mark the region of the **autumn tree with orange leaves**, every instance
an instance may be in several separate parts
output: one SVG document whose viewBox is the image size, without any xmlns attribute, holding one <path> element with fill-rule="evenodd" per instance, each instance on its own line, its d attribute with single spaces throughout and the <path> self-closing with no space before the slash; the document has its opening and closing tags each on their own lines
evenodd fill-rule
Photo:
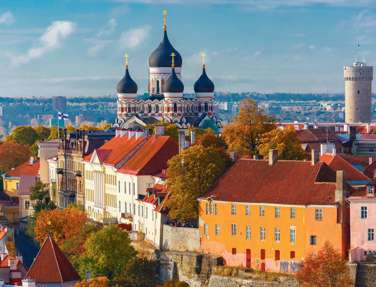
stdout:
<svg viewBox="0 0 376 287">
<path fill-rule="evenodd" d="M 297 274 L 297 278 L 301 286 L 308 287 L 349 287 L 354 285 L 351 279 L 347 263 L 342 257 L 340 253 L 334 249 L 332 245 L 327 242 L 321 250 L 316 254 L 309 255 L 304 261 L 302 267 Z"/>
<path fill-rule="evenodd" d="M 92 279 L 81 281 L 75 284 L 75 287 L 109 287 L 109 280 L 106 278 L 108 277 L 97 277 Z"/>
<path fill-rule="evenodd" d="M 78 254 L 83 251 L 83 245 L 88 235 L 95 227 L 88 223 L 87 215 L 83 211 L 76 207 L 69 207 L 65 209 L 42 210 L 37 214 L 34 230 L 35 234 L 35 238 L 40 244 L 44 241 L 47 235 L 51 236 L 67 256 Z"/>
</svg>

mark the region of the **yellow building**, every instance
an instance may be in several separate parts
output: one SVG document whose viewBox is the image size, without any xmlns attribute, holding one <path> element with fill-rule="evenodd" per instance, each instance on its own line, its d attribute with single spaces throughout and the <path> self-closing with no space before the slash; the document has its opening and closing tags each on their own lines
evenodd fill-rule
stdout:
<svg viewBox="0 0 376 287">
<path fill-rule="evenodd" d="M 343 186 L 343 172 L 338 172 L 336 179 L 336 173 L 323 163 L 314 163 L 303 161 L 279 161 L 275 158 L 269 161 L 245 159 L 238 160 L 207 195 L 199 199 L 199 223 L 201 247 L 204 252 L 213 254 L 223 257 L 226 265 L 244 267 L 281 272 L 295 272 L 298 268 L 299 264 L 308 254 L 318 251 L 328 241 L 345 256 L 348 246 L 347 232 L 348 224 L 348 209 L 344 202 L 345 192 Z"/>
</svg>

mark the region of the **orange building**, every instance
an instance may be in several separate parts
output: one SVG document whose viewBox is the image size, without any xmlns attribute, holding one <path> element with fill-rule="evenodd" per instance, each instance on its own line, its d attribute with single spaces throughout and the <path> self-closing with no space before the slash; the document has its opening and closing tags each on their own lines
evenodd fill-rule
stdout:
<svg viewBox="0 0 376 287">
<path fill-rule="evenodd" d="M 349 224 L 348 207 L 345 201 L 346 194 L 344 180 L 344 176 L 342 171 L 335 172 L 324 163 L 317 163 L 306 161 L 278 161 L 274 152 L 269 157 L 269 161 L 246 159 L 238 160 L 207 195 L 199 199 L 199 223 L 201 247 L 204 252 L 222 256 L 226 265 L 253 268 L 265 271 L 290 272 L 296 271 L 305 256 L 322 248 L 325 242 L 329 242 L 345 256 L 348 249 L 348 228 Z"/>
</svg>

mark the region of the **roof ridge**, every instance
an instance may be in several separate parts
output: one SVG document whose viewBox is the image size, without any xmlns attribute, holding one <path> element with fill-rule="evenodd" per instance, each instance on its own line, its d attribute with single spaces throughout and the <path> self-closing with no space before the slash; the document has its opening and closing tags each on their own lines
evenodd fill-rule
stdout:
<svg viewBox="0 0 376 287">
<path fill-rule="evenodd" d="M 344 158 L 340 155 L 337 156 L 341 159 L 341 160 L 345 162 L 345 164 L 351 168 L 357 172 L 355 173 L 357 173 L 363 177 L 368 177 L 363 173 L 361 172 L 356 168 L 349 162 Z"/>
<path fill-rule="evenodd" d="M 48 238 L 51 244 L 55 260 L 59 274 L 61 279 L 61 283 L 63 284 L 64 282 L 63 277 L 61 272 L 59 263 L 57 259 L 55 248 L 55 245 L 50 236 L 49 234 L 48 237 Z"/>
<path fill-rule="evenodd" d="M 36 257 L 37 259 L 39 255 L 40 254 L 42 249 L 46 243 L 48 238 L 47 237 L 44 241 L 37 254 L 34 258 L 32 263 L 28 271 L 27 272 L 25 277 L 27 278 L 34 265 L 36 261 Z"/>
</svg>

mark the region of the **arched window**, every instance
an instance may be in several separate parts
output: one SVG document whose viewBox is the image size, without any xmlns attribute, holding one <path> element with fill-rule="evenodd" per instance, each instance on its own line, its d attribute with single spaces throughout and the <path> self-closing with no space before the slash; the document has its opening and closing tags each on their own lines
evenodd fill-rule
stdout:
<svg viewBox="0 0 376 287">
<path fill-rule="evenodd" d="M 159 94 L 160 92 L 160 82 L 158 79 L 156 82 L 156 93 Z"/>
<path fill-rule="evenodd" d="M 206 101 L 204 104 L 204 108 L 205 112 L 208 112 L 208 104 Z"/>
<path fill-rule="evenodd" d="M 187 111 L 189 114 L 190 110 L 190 105 L 187 105 Z"/>
<path fill-rule="evenodd" d="M 158 103 L 155 107 L 155 113 L 159 113 L 159 106 Z"/>
<path fill-rule="evenodd" d="M 178 104 L 174 103 L 173 108 L 173 112 L 176 113 L 177 111 L 177 105 Z"/>
<path fill-rule="evenodd" d="M 201 104 L 200 102 L 198 105 L 198 112 L 201 112 L 202 109 Z"/>
<path fill-rule="evenodd" d="M 152 108 L 150 104 L 148 106 L 148 113 L 151 113 L 152 112 Z"/>
<path fill-rule="evenodd" d="M 131 106 L 129 105 L 127 105 L 127 112 L 130 113 L 131 113 Z"/>
</svg>

